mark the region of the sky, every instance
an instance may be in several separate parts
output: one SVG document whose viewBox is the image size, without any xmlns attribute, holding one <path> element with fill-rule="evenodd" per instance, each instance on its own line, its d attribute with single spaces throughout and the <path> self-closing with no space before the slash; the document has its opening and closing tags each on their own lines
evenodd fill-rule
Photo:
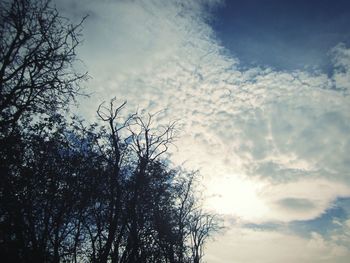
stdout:
<svg viewBox="0 0 350 263">
<path fill-rule="evenodd" d="M 128 110 L 143 109 L 147 112 L 158 112 L 157 124 L 177 120 L 180 132 L 176 147 L 170 149 L 169 157 L 173 164 L 200 171 L 202 175 L 205 208 L 222 215 L 226 228 L 207 243 L 205 263 L 280 263 L 347 262 L 350 257 L 350 134 L 350 32 L 350 4 L 343 0 L 295 1 L 250 0 L 246 1 L 200 0 L 132 0 L 104 0 L 100 1 L 54 0 L 63 15 L 75 21 L 88 14 L 84 25 L 83 42 L 77 53 L 91 76 L 85 88 L 92 96 L 80 100 L 80 107 L 73 109 L 90 121 L 96 121 L 96 108 L 100 102 L 116 97 L 118 101 L 128 100 Z"/>
<path fill-rule="evenodd" d="M 228 49 L 232 54 L 240 59 L 241 64 L 248 66 L 266 65 L 279 70 L 313 69 L 317 68 L 331 72 L 330 58 L 326 54 L 331 48 L 342 42 L 348 45 L 350 37 L 348 26 L 350 22 L 350 3 L 346 0 L 331 1 L 327 0 L 298 0 L 290 1 L 284 0 L 280 1 L 272 0 L 248 0 L 244 1 L 227 1 L 224 8 L 219 8 L 215 14 L 215 21 L 212 25 L 216 35 L 224 47 Z"/>
</svg>

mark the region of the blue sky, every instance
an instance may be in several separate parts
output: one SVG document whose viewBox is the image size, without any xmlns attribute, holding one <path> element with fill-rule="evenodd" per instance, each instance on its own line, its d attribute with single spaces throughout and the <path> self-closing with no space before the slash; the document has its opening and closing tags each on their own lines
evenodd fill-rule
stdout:
<svg viewBox="0 0 350 263">
<path fill-rule="evenodd" d="M 229 52 L 238 57 L 243 65 L 268 65 L 280 70 L 288 70 L 308 68 L 318 68 L 322 70 L 332 70 L 329 65 L 330 59 L 327 52 L 340 42 L 349 44 L 350 38 L 349 26 L 350 22 L 350 1 L 342 0 L 335 1 L 325 0 L 311 0 L 307 1 L 299 0 L 292 1 L 282 0 L 257 0 L 237 1 L 233 0 L 226 2 L 214 12 L 214 17 L 212 25 L 217 37 Z"/>
<path fill-rule="evenodd" d="M 317 263 L 346 263 L 350 257 L 350 33 L 348 28 L 350 17 L 347 1 L 293 1 L 149 0 L 120 1 L 108 0 L 99 1 L 85 0 L 83 6 L 79 0 L 55 0 L 56 4 L 63 14 L 75 20 L 90 14 L 84 25 L 84 42 L 79 50 L 79 54 L 92 78 L 87 84 L 87 91 L 92 94 L 90 98 L 81 99 L 80 106 L 74 111 L 92 121 L 96 120 L 95 110 L 100 102 L 115 97 L 121 102 L 127 100 L 129 110 L 144 109 L 150 113 L 161 111 L 156 123 L 179 119 L 179 139 L 174 148 L 168 151 L 172 164 L 199 171 L 203 174 L 202 190 L 205 208 L 220 214 L 227 226 L 226 230 L 208 243 L 205 261 L 211 263 L 231 262 L 258 263 Z"/>
</svg>

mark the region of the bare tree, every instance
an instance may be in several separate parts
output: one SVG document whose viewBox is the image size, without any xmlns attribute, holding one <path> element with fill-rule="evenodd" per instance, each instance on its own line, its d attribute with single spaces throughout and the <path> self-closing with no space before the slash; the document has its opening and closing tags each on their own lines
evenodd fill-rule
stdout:
<svg viewBox="0 0 350 263">
<path fill-rule="evenodd" d="M 79 119 L 67 120 L 62 113 L 79 92 L 79 82 L 86 78 L 86 74 L 80 74 L 75 70 L 76 48 L 79 43 L 82 24 L 72 25 L 50 5 L 50 0 L 2 0 L 0 4 L 0 173 L 2 177 L 0 182 L 0 258 L 5 262 L 42 262 L 145 263 L 149 262 L 198 263 L 203 255 L 203 245 L 210 232 L 216 228 L 214 218 L 198 209 L 196 197 L 193 193 L 194 173 L 187 174 L 175 169 L 171 171 L 163 157 L 176 138 L 176 122 L 161 126 L 156 122 L 157 114 L 140 115 L 136 113 L 123 117 L 122 112 L 127 102 L 117 105 L 114 98 L 109 104 L 103 103 L 99 106 L 97 114 L 107 127 L 95 124 L 87 127 Z"/>
<path fill-rule="evenodd" d="M 191 214 L 191 218 L 189 222 L 190 237 L 191 243 L 192 257 L 193 263 L 199 263 L 204 255 L 204 248 L 205 242 L 210 235 L 214 232 L 219 230 L 219 226 L 218 221 L 215 215 L 206 213 L 201 210 L 202 209 L 198 209 Z"/>
<path fill-rule="evenodd" d="M 162 143 L 169 144 L 173 139 L 171 134 L 167 135 L 165 131 L 171 131 L 172 127 L 165 126 L 160 130 L 154 127 L 149 118 L 145 121 L 135 113 L 123 118 L 121 113 L 125 103 L 115 107 L 115 99 L 108 105 L 103 104 L 99 107 L 98 116 L 108 124 L 107 128 L 94 125 L 86 127 L 79 120 L 73 119 L 68 126 L 63 116 L 44 119 L 39 123 L 31 124 L 21 139 L 15 143 L 8 141 L 7 147 L 0 148 L 0 171 L 4 178 L 0 182 L 0 191 L 2 198 L 0 202 L 0 255 L 4 262 L 50 262 L 135 263 L 161 262 L 178 263 L 198 263 L 203 255 L 203 246 L 207 238 L 215 228 L 214 217 L 201 211 L 193 188 L 197 184 L 196 173 L 187 173 L 178 169 L 169 169 L 167 162 L 159 158 L 166 148 Z M 158 151 L 157 147 L 165 147 Z"/>
<path fill-rule="evenodd" d="M 110 101 L 109 107 L 105 106 L 104 103 L 100 104 L 97 111 L 99 118 L 103 121 L 107 122 L 110 130 L 109 142 L 111 146 L 112 155 L 113 155 L 112 159 L 114 159 L 112 172 L 110 173 L 109 184 L 109 197 L 108 222 L 107 237 L 100 254 L 99 258 L 99 262 L 103 263 L 107 261 L 112 249 L 113 242 L 115 247 L 114 249 L 118 251 L 119 242 L 115 241 L 120 239 L 123 234 L 125 227 L 123 224 L 118 231 L 118 223 L 120 223 L 121 217 L 121 185 L 120 170 L 123 162 L 123 158 L 127 151 L 127 147 L 126 138 L 123 140 L 120 133 L 127 128 L 131 120 L 135 117 L 135 113 L 124 119 L 121 118 L 120 113 L 126 104 L 126 101 L 119 106 L 115 106 L 116 97 Z"/>
<path fill-rule="evenodd" d="M 154 119 L 156 115 L 148 114 L 146 118 L 142 118 L 138 113 L 132 114 L 125 118 L 122 118 L 120 113 L 126 104 L 126 101 L 119 106 L 114 106 L 116 99 L 114 98 L 107 107 L 103 102 L 99 107 L 97 113 L 100 119 L 108 123 L 110 134 L 109 142 L 113 153 L 115 171 L 111 173 L 110 184 L 110 198 L 115 201 L 110 203 L 110 222 L 108 222 L 109 227 L 107 236 L 102 253 L 99 258 L 99 262 L 106 262 L 112 250 L 112 245 L 114 241 L 114 251 L 118 251 L 119 241 L 124 234 L 126 234 L 125 248 L 121 256 L 121 262 L 138 262 L 140 259 L 140 232 L 143 228 L 141 219 L 142 215 L 139 214 L 142 205 L 141 196 L 145 189 L 147 172 L 149 165 L 153 163 L 163 154 L 167 151 L 170 144 L 172 144 L 175 138 L 175 122 L 159 127 L 154 127 Z M 131 178 L 129 200 L 125 200 L 127 210 L 125 218 L 120 223 L 120 209 L 125 204 L 121 204 L 119 175 L 120 170 L 123 165 L 124 156 L 132 154 L 137 159 Z M 120 224 L 117 230 L 118 223 Z"/>
<path fill-rule="evenodd" d="M 173 144 L 176 138 L 175 134 L 176 130 L 175 128 L 176 122 L 171 122 L 166 125 L 155 127 L 154 122 L 154 118 L 158 115 L 149 113 L 146 118 L 142 118 L 141 116 L 137 115 L 134 116 L 133 121 L 128 128 L 131 134 L 131 138 L 134 143 L 130 145 L 134 151 L 138 156 L 140 160 L 144 160 L 153 161 L 163 154 L 168 150 L 169 145 Z"/>
<path fill-rule="evenodd" d="M 25 114 L 53 112 L 60 108 L 65 108 L 79 91 L 79 81 L 87 77 L 86 73 L 80 74 L 73 68 L 76 61 L 76 48 L 80 42 L 81 24 L 75 25 L 70 24 L 68 20 L 60 16 L 57 10 L 50 5 L 50 0 L 9 0 L 0 2 L 0 126 L 4 128 L 14 124 Z"/>
</svg>

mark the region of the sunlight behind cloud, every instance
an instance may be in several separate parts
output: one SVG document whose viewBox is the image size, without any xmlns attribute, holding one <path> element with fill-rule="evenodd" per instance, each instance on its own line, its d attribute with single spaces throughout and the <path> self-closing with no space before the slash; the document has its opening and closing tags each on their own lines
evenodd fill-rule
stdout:
<svg viewBox="0 0 350 263">
<path fill-rule="evenodd" d="M 291 222 L 295 220 L 310 220 L 321 216 L 332 204 L 338 197 L 350 197 L 350 187 L 342 184 L 322 179 L 313 180 L 305 179 L 285 184 L 277 184 L 248 179 L 238 175 L 232 176 L 217 176 L 206 182 L 208 199 L 207 204 L 209 208 L 217 211 L 217 213 L 236 218 L 243 222 L 265 223 L 266 222 Z"/>
<path fill-rule="evenodd" d="M 177 120 L 181 131 L 175 147 L 169 151 L 172 162 L 188 169 L 199 170 L 204 179 L 206 205 L 220 213 L 251 223 L 274 222 L 289 223 L 293 221 L 317 219 L 331 208 L 337 198 L 350 196 L 350 154 L 350 102 L 349 89 L 350 63 L 349 48 L 344 44 L 340 44 L 330 51 L 334 70 L 332 74 L 305 70 L 279 71 L 266 67 L 240 68 L 239 60 L 227 54 L 215 38 L 215 33 L 207 22 L 208 16 L 204 3 L 214 3 L 218 1 L 192 1 L 186 6 L 187 1 L 155 1 L 106 1 L 102 4 L 90 1 L 80 11 L 94 11 L 86 27 L 86 43 L 81 49 L 93 80 L 88 88 L 95 96 L 81 102 L 80 112 L 94 120 L 98 103 L 116 96 L 122 101 L 127 100 L 130 111 L 144 108 L 151 112 L 163 110 L 156 121 Z M 237 240 L 234 234 L 221 240 L 232 245 L 223 252 L 223 261 L 215 261 L 216 250 L 211 250 L 212 262 L 230 262 L 230 250 L 242 251 L 239 257 L 231 256 L 239 262 L 257 262 L 254 258 L 266 258 L 258 262 L 280 262 L 283 258 L 283 251 L 290 254 L 289 246 L 299 251 L 306 248 L 304 256 L 298 255 L 284 262 L 309 262 L 316 254 L 325 257 L 324 262 L 334 262 L 327 256 L 335 245 L 319 238 L 316 234 L 309 240 L 283 233 L 251 231 L 247 230 Z M 280 244 L 279 248 L 281 252 L 271 258 L 263 250 L 273 252 L 275 243 Z M 259 247 L 262 242 L 266 242 L 254 257 L 250 255 L 251 247 Z M 337 262 L 345 262 L 340 254 Z M 315 244 L 324 245 L 315 249 Z"/>
<path fill-rule="evenodd" d="M 333 50 L 334 61 L 337 71 L 330 77 L 323 73 L 301 71 L 281 72 L 259 67 L 240 70 L 237 59 L 225 55 L 223 48 L 216 42 L 210 27 L 206 22 L 206 13 L 199 2 L 186 9 L 175 2 L 164 3 L 160 1 L 110 2 L 106 1 L 101 4 L 90 2 L 83 8 L 93 14 L 86 30 L 87 41 L 82 51 L 86 58 L 90 73 L 94 78 L 90 85 L 94 98 L 82 102 L 81 112 L 92 117 L 99 102 L 116 96 L 121 100 L 128 100 L 130 109 L 145 108 L 151 112 L 164 110 L 156 121 L 178 120 L 181 127 L 177 149 L 171 150 L 172 160 L 176 165 L 186 162 L 189 169 L 199 169 L 212 184 L 208 186 L 208 195 L 216 195 L 219 211 L 231 212 L 242 218 L 257 218 L 270 209 L 279 210 L 282 206 L 272 205 L 260 196 L 260 184 L 287 183 L 294 180 L 297 187 L 300 178 L 306 176 L 317 183 L 318 178 L 328 178 L 348 183 L 349 158 L 346 152 L 350 145 L 350 101 L 345 88 L 349 62 L 346 46 L 341 45 Z M 332 202 L 326 201 L 320 206 L 314 205 L 322 210 L 308 215 L 318 216 Z M 300 214 L 300 219 L 305 219 L 305 215 Z M 338 82 L 341 89 L 336 89 Z"/>
<path fill-rule="evenodd" d="M 260 199 L 258 194 L 261 190 L 263 186 L 261 183 L 247 180 L 237 175 L 228 175 L 224 176 L 218 176 L 207 182 L 206 181 L 208 199 L 207 204 L 208 208 L 214 210 L 219 214 L 230 215 L 243 220 L 253 221 L 260 219 L 263 215 L 267 214 L 269 210 L 265 203 Z"/>
</svg>

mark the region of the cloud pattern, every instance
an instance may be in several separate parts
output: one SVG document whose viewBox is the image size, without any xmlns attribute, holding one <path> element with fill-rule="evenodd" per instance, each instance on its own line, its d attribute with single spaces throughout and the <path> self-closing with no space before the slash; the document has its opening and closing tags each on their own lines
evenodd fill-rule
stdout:
<svg viewBox="0 0 350 263">
<path fill-rule="evenodd" d="M 76 17 L 86 13 L 91 14 L 85 25 L 85 42 L 79 51 L 92 77 L 87 90 L 93 93 L 92 99 L 81 100 L 80 113 L 89 118 L 94 118 L 98 103 L 116 96 L 121 101 L 125 99 L 129 101 L 129 109 L 144 108 L 152 112 L 163 110 L 158 116 L 158 122 L 178 119 L 182 131 L 176 148 L 171 151 L 171 158 L 175 165 L 183 164 L 190 169 L 200 169 L 207 189 L 208 208 L 219 207 L 218 211 L 238 221 L 255 223 L 274 222 L 285 224 L 295 221 L 315 219 L 323 215 L 339 197 L 350 198 L 350 97 L 350 49 L 343 44 L 336 45 L 329 53 L 333 63 L 333 71 L 330 75 L 316 71 L 278 71 L 268 67 L 241 68 L 239 59 L 229 55 L 216 39 L 209 23 L 212 18 L 208 10 L 223 2 L 213 0 L 177 1 L 87 1 L 83 8 L 75 1 L 57 0 L 57 4 L 67 15 Z M 254 258 L 262 258 L 259 254 L 273 249 L 273 244 L 278 243 L 282 252 L 262 262 L 280 262 L 284 246 L 299 250 L 307 246 L 307 254 L 293 257 L 288 262 L 309 262 L 312 257 L 318 255 L 319 262 L 345 262 L 344 257 L 350 253 L 344 246 L 338 244 L 336 239 L 349 240 L 349 234 L 325 237 L 315 232 L 307 239 L 291 233 L 257 230 L 235 226 L 209 251 L 212 262 L 227 262 L 222 259 L 215 259 L 220 246 L 230 246 L 237 251 L 246 251 L 236 255 L 222 254 L 240 261 L 256 263 L 244 246 L 258 247 L 263 239 L 265 243 Z M 344 230 L 348 231 L 349 223 L 341 223 Z"/>
</svg>

